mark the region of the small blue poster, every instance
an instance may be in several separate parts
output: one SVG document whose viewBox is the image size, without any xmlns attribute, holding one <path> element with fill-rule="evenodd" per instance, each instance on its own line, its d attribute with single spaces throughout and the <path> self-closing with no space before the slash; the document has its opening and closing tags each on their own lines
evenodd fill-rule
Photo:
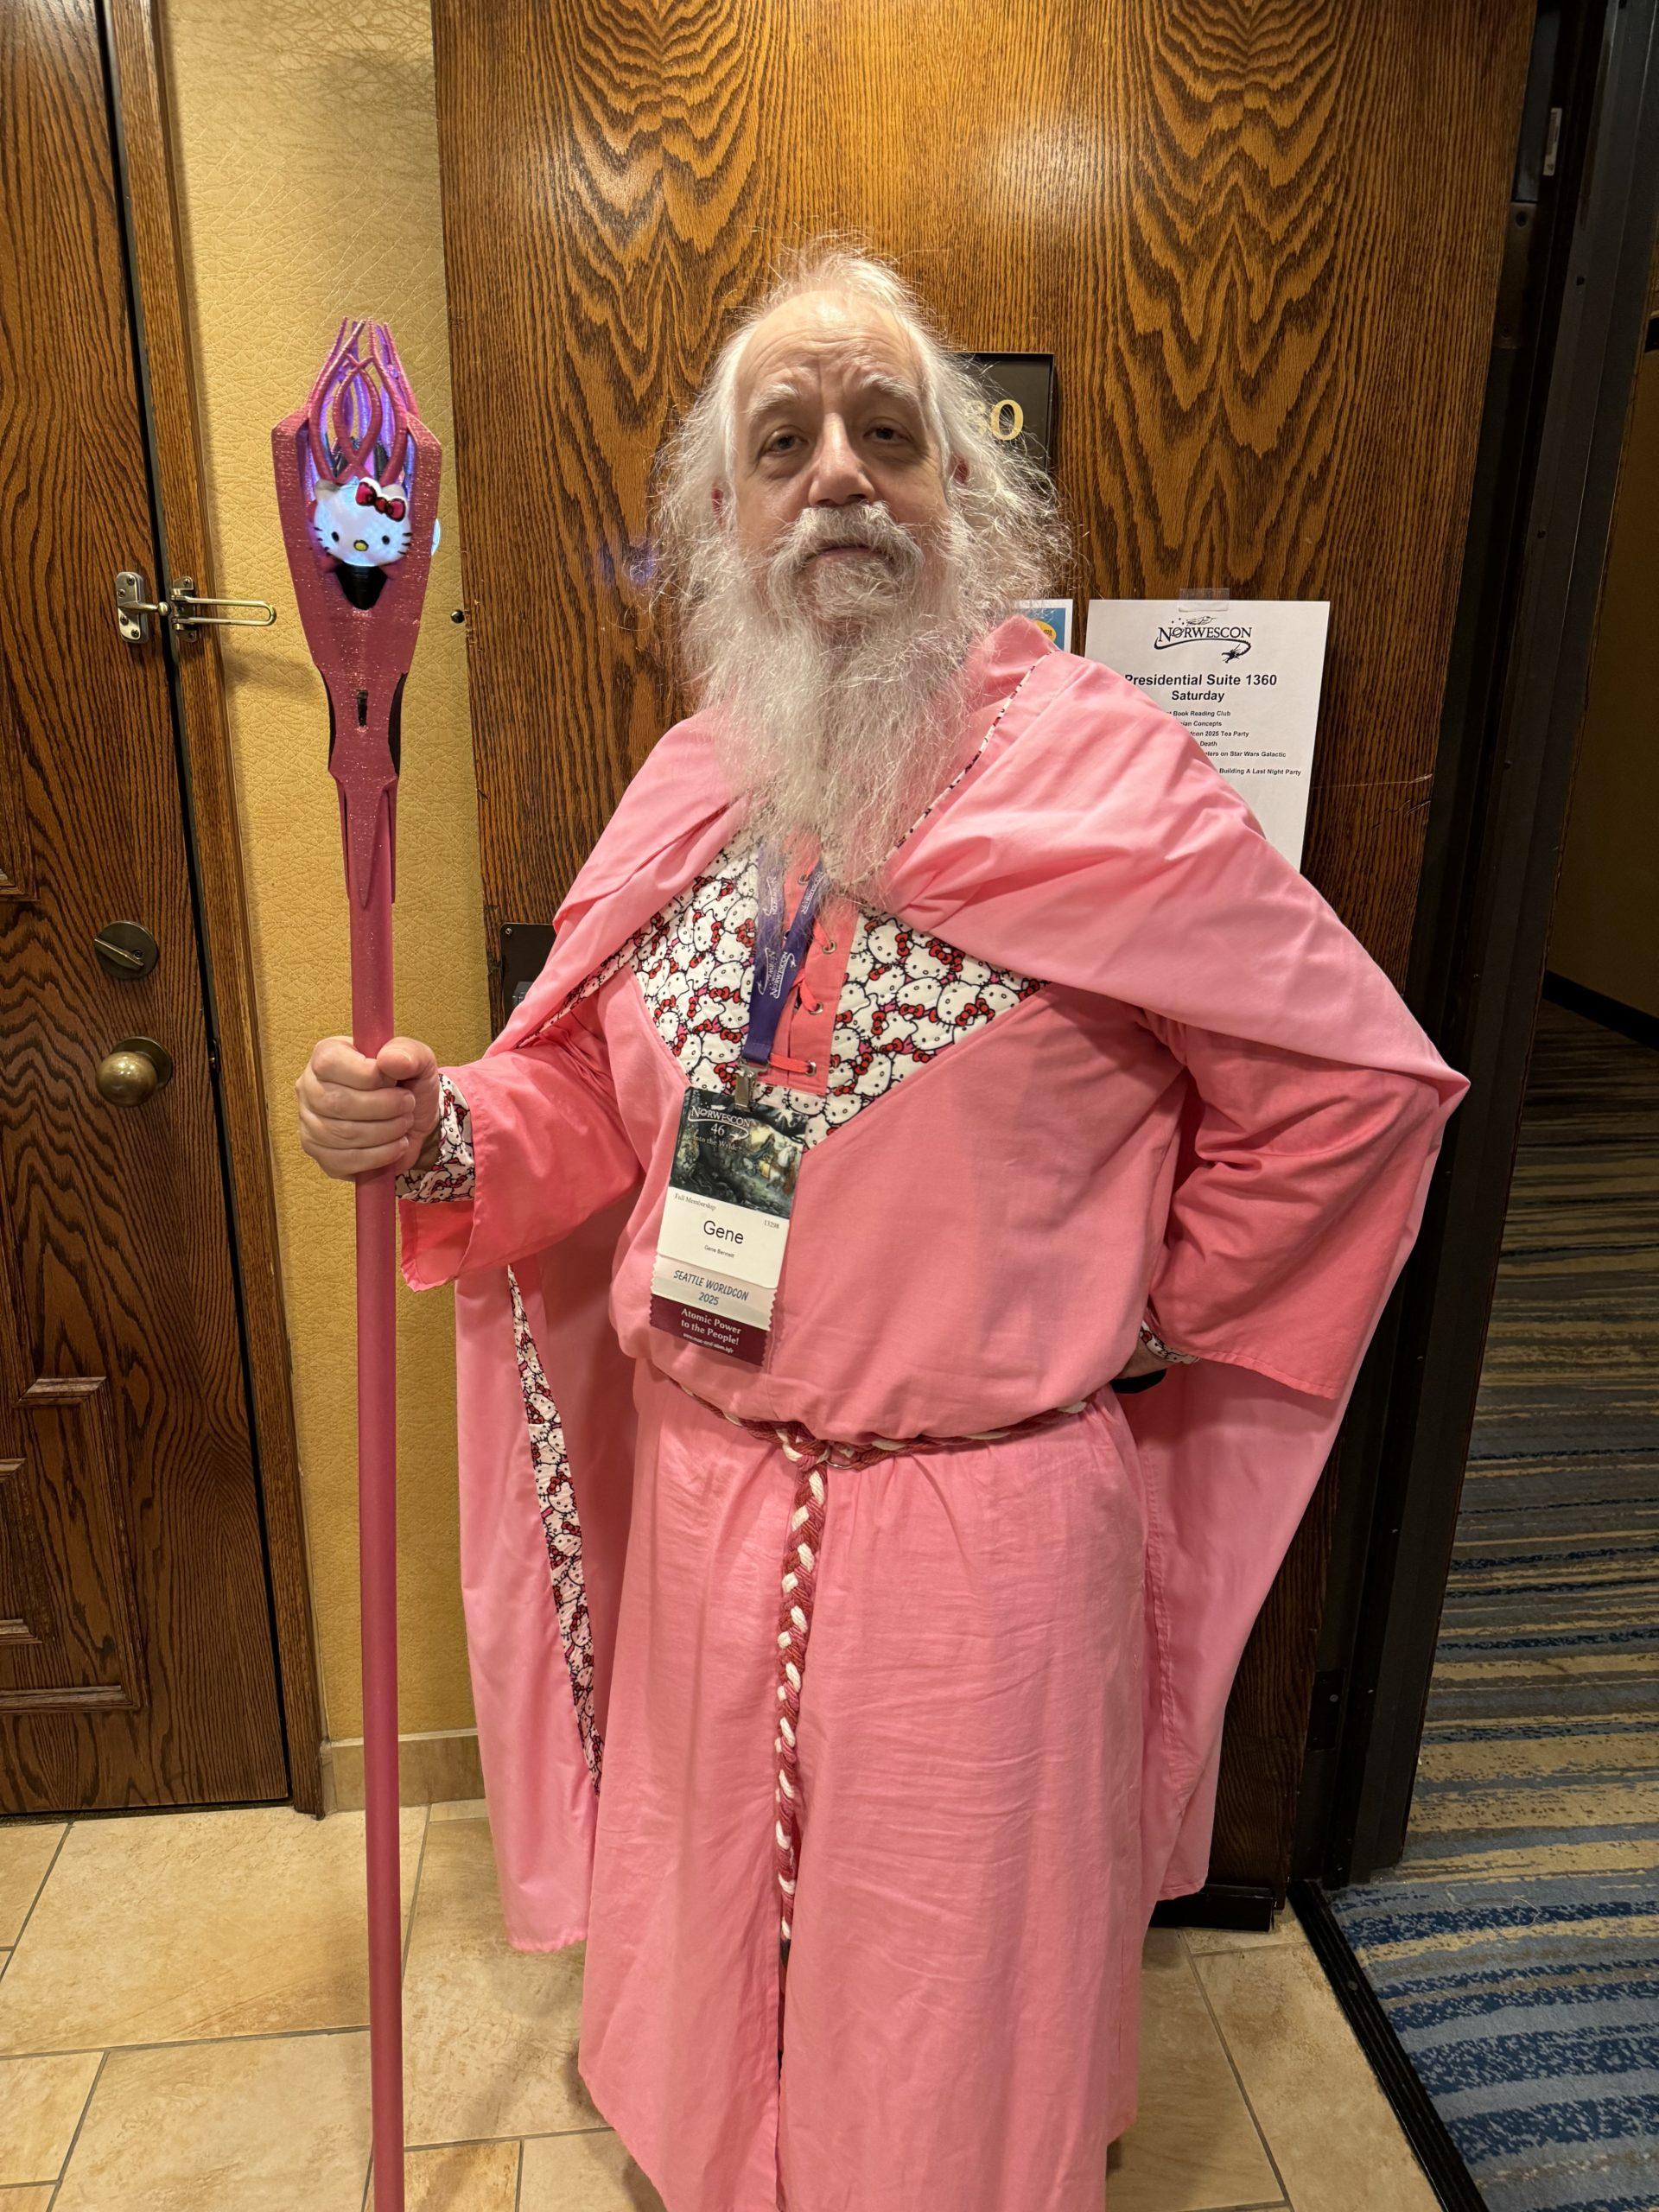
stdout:
<svg viewBox="0 0 1659 2212">
<path fill-rule="evenodd" d="M 1046 630 L 1059 650 L 1070 652 L 1072 648 L 1072 620 L 1073 601 L 1068 599 L 1034 601 L 1020 603 L 1020 611 Z"/>
</svg>

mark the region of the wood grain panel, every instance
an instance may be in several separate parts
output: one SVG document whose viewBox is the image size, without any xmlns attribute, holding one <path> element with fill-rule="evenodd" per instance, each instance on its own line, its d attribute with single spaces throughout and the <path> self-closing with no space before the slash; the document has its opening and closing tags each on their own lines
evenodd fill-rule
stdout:
<svg viewBox="0 0 1659 2212">
<path fill-rule="evenodd" d="M 300 1810 L 322 1811 L 321 1719 L 282 1279 L 235 778 L 218 633 L 209 627 L 194 632 L 177 658 L 182 743 L 188 766 L 200 924 L 209 955 L 211 1009 L 219 1060 L 219 1109 L 226 1140 L 273 1608 L 278 1645 L 291 1796 Z M 166 521 L 169 575 L 191 575 L 203 596 L 238 587 L 216 581 L 203 461 L 161 39 L 151 0 L 105 0 L 122 125 L 129 218 L 149 372 L 157 489 Z"/>
<path fill-rule="evenodd" d="M 1305 869 L 1396 981 L 1410 931 L 1533 13 L 1528 0 L 1058 0 L 985 12 L 957 0 L 779 0 L 729 4 L 435 0 L 435 24 L 472 686 L 488 942 L 505 918 L 546 922 L 632 768 L 663 726 L 683 710 L 640 604 L 648 460 L 779 244 L 835 228 L 899 262 L 965 350 L 1052 350 L 1059 397 L 1056 475 L 1081 531 L 1078 564 L 1053 588 L 1082 600 L 1224 585 L 1236 597 L 1328 597 L 1332 621 Z M 1235 1879 L 1282 1877 L 1328 1540 L 1328 1482 L 1259 1625 L 1235 1694 L 1216 1860 Z"/>
<path fill-rule="evenodd" d="M 31 1450 L 24 1459 L 0 1463 L 8 1580 L 0 1580 L 0 1609 L 25 1632 L 10 1635 L 0 1623 L 0 1713 L 139 1709 L 145 1699 L 132 1557 L 123 1497 L 124 1461 L 105 1376 L 37 1379 L 20 1401 Z"/>
<path fill-rule="evenodd" d="M 21 770 L 16 718 L 5 681 L 3 667 L 0 667 L 0 901 L 33 895 L 34 885 L 33 856 L 27 817 L 22 805 L 20 789 Z"/>
<path fill-rule="evenodd" d="M 112 618 L 112 577 L 123 568 L 157 574 L 98 10 L 92 0 L 26 0 L 0 10 L 0 90 L 8 156 L 0 168 L 0 338 L 13 404 L 0 410 L 0 568 L 9 581 L 0 659 L 15 714 L 18 802 L 35 858 L 32 896 L 0 906 L 0 1175 L 10 1255 L 0 1331 L 47 1395 L 102 1376 L 115 1467 L 108 1485 L 133 1534 L 132 1568 L 149 1669 L 142 1706 L 95 1717 L 48 1711 L 0 1715 L 0 1806 L 8 1810 L 283 1796 L 286 1777 L 202 992 L 163 646 L 123 645 Z M 175 1057 L 175 1078 L 142 1106 L 124 1111 L 99 1095 L 96 1070 L 117 1038 L 153 1036 Z M 148 976 L 110 977 L 91 950 L 99 928 L 117 917 L 143 921 L 162 955 Z M 39 1496 L 81 1470 L 42 1453 Z M 90 1557 L 90 1541 L 53 1562 L 65 1577 Z M 72 1486 L 56 1501 L 61 1530 L 77 1510 Z"/>
</svg>

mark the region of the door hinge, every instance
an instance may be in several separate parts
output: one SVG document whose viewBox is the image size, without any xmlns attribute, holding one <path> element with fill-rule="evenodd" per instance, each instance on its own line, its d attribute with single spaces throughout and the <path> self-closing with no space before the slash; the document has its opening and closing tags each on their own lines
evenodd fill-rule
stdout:
<svg viewBox="0 0 1659 2212">
<path fill-rule="evenodd" d="M 1549 108 L 1547 123 L 1545 144 L 1541 164 L 1541 175 L 1544 177 L 1554 176 L 1557 168 L 1563 111 L 1558 105 Z"/>
<path fill-rule="evenodd" d="M 1306 1746 L 1309 1751 L 1330 1751 L 1337 1746 L 1345 1675 L 1341 1669 L 1316 1673 L 1313 1682 Z"/>
<path fill-rule="evenodd" d="M 1506 227 L 1493 331 L 1494 350 L 1514 352 L 1519 350 L 1525 339 L 1535 239 L 1538 236 L 1538 207 L 1532 201 L 1511 201 Z"/>
</svg>

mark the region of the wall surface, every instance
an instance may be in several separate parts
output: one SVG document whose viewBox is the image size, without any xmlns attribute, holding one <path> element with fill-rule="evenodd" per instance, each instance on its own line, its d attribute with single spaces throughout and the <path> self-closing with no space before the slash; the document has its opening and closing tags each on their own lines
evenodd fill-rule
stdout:
<svg viewBox="0 0 1659 2212">
<path fill-rule="evenodd" d="M 425 418 L 446 449 L 442 543 L 432 569 L 426 624 L 404 699 L 396 920 L 397 1027 L 425 1039 L 446 1063 L 476 1058 L 489 1037 L 464 633 L 449 618 L 461 601 L 430 36 L 426 0 L 386 0 L 348 10 L 296 0 L 168 0 L 165 35 L 219 591 L 268 598 L 280 611 L 272 630 L 222 633 L 251 917 L 327 1734 L 360 1734 L 357 1649 L 353 1207 L 348 1187 L 326 1179 L 298 1148 L 292 1086 L 317 1036 L 350 1029 L 347 938 L 334 788 L 326 772 L 327 712 L 293 600 L 273 493 L 270 428 L 306 394 L 345 315 L 372 315 L 390 324 Z M 446 1289 L 416 1297 L 399 1286 L 402 1722 L 405 1732 L 467 1727 L 471 1722 L 456 1564 L 452 1298 Z"/>
<path fill-rule="evenodd" d="M 1659 1018 L 1659 757 L 1652 707 L 1653 613 L 1659 569 L 1659 351 L 1643 356 L 1623 463 L 1551 939 L 1549 965 L 1559 976 Z"/>
</svg>

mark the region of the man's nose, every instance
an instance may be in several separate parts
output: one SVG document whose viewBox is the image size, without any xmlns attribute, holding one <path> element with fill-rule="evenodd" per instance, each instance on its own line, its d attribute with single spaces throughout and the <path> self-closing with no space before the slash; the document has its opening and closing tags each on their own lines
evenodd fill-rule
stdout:
<svg viewBox="0 0 1659 2212">
<path fill-rule="evenodd" d="M 815 456 L 808 500 L 813 505 L 842 505 L 856 499 L 869 499 L 874 497 L 874 487 L 854 444 L 838 417 L 827 416 Z"/>
</svg>

